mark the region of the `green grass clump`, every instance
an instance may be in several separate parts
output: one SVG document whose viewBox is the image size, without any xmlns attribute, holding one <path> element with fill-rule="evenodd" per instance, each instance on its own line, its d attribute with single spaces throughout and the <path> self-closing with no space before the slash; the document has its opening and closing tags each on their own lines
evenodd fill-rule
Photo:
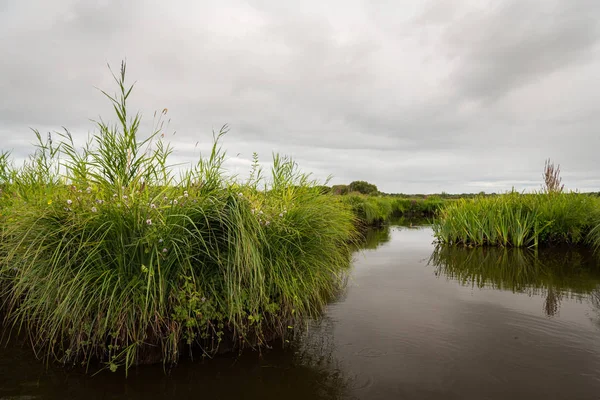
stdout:
<svg viewBox="0 0 600 400">
<path fill-rule="evenodd" d="M 350 206 L 359 222 L 363 226 L 379 226 L 393 219 L 403 217 L 419 218 L 435 216 L 442 207 L 450 201 L 444 200 L 437 196 L 430 196 L 426 198 L 399 198 L 390 196 L 376 195 L 364 195 L 356 192 L 345 195 L 334 195 L 333 198 L 337 198 Z"/>
<path fill-rule="evenodd" d="M 125 86 L 125 65 L 116 79 L 119 94 L 109 97 L 119 121 L 113 125 L 97 122 L 97 131 L 83 148 L 76 147 L 68 131 L 59 136 L 59 141 L 43 140 L 39 133 L 37 150 L 23 166 L 14 169 L 6 152 L 0 158 L 0 297 L 6 332 L 27 334 L 38 354 L 67 363 L 101 362 L 112 370 L 151 361 L 175 362 L 186 346 L 202 349 L 207 356 L 224 347 L 260 346 L 273 337 L 283 337 L 290 326 L 319 314 L 323 306 L 341 288 L 350 258 L 351 244 L 355 237 L 355 223 L 351 208 L 322 194 L 322 189 L 287 158 L 275 156 L 269 179 L 264 178 L 256 156 L 249 180 L 242 183 L 224 175 L 225 153 L 218 144 L 223 131 L 216 135 L 211 154 L 176 178 L 167 161 L 172 149 L 162 141 L 160 117 L 154 132 L 142 141 L 139 137 L 140 115 L 129 116 L 126 104 L 132 88 Z"/>
<path fill-rule="evenodd" d="M 432 195 L 425 198 L 395 198 L 391 199 L 394 216 L 402 216 L 431 217 L 435 216 L 444 205 L 448 203 L 448 200 L 443 200 L 441 197 Z"/>
<path fill-rule="evenodd" d="M 374 226 L 381 225 L 392 217 L 393 211 L 391 199 L 383 197 L 363 195 L 356 193 L 351 194 L 340 197 L 342 203 L 349 205 L 357 219 L 363 226 Z"/>
<path fill-rule="evenodd" d="M 457 200 L 443 209 L 433 226 L 435 238 L 441 243 L 480 246 L 487 245 L 511 246 L 518 247 L 557 243 L 579 244 L 584 243 L 600 212 L 600 203 L 597 198 L 577 193 L 545 193 L 521 194 L 513 192 L 499 196 Z"/>
</svg>

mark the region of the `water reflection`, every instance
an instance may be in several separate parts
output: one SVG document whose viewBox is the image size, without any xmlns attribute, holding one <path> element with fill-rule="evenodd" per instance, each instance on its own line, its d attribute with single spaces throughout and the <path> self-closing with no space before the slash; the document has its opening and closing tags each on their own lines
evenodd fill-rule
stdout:
<svg viewBox="0 0 600 400">
<path fill-rule="evenodd" d="M 386 243 L 390 241 L 391 237 L 390 232 L 390 225 L 385 225 L 379 228 L 368 229 L 362 233 L 357 246 L 357 249 L 369 250 L 373 250 Z"/>
<path fill-rule="evenodd" d="M 458 281 L 462 284 L 481 288 L 488 287 L 533 295 L 542 295 L 545 299 L 543 307 L 546 315 L 551 316 L 556 315 L 560 307 L 561 300 L 565 297 L 580 299 L 586 298 L 600 306 L 598 300 L 600 284 L 600 258 L 591 251 L 580 248 L 546 248 L 537 250 L 506 248 L 467 248 L 452 246 L 437 246 L 430 257 L 429 264 L 436 267 L 435 275 Z"/>
<path fill-rule="evenodd" d="M 394 227 L 400 227 L 416 229 L 422 229 L 427 227 L 429 220 L 422 218 L 412 218 L 398 217 L 393 219 L 386 224 L 376 228 L 369 228 L 362 232 L 357 247 L 358 250 L 373 250 L 391 241 L 391 232 Z"/>
<path fill-rule="evenodd" d="M 140 367 L 131 371 L 126 380 L 122 373 L 102 372 L 92 377 L 83 370 L 51 365 L 47 367 L 33 357 L 27 346 L 0 347 L 0 399 L 10 398 L 45 399 L 81 398 L 89 399 L 156 399 L 173 398 L 246 399 L 331 399 L 348 398 L 348 392 L 351 382 L 342 371 L 333 354 L 334 348 L 332 336 L 331 320 L 325 319 L 300 333 L 298 339 L 286 348 L 276 348 L 265 351 L 260 355 L 250 351 L 240 355 L 221 356 L 207 361 L 184 360 L 178 365 L 166 370 L 161 365 Z"/>
</svg>

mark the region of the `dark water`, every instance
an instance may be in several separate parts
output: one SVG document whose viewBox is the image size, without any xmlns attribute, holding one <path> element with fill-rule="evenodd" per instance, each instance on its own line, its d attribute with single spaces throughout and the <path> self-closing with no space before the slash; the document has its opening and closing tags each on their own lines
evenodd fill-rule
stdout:
<svg viewBox="0 0 600 400">
<path fill-rule="evenodd" d="M 221 358 L 206 362 L 185 362 L 167 372 L 160 367 L 144 367 L 133 371 L 126 380 L 121 374 L 102 373 L 94 377 L 53 367 L 47 369 L 32 357 L 28 349 L 0 349 L 0 399 L 74 398 L 89 399 L 142 399 L 177 398 L 246 399 L 600 399 L 600 264 L 591 253 L 569 249 L 540 250 L 536 253 L 516 250 L 434 248 L 430 229 L 394 227 L 386 231 L 370 232 L 366 249 L 357 254 L 348 289 L 342 298 L 329 306 L 322 321 L 311 324 L 301 340 L 291 348 L 266 352 L 260 357 L 253 353 L 237 358 Z"/>
</svg>

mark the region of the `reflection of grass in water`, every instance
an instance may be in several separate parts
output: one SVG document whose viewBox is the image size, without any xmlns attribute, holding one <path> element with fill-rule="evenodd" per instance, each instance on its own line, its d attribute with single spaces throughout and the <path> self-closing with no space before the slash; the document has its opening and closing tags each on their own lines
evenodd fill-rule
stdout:
<svg viewBox="0 0 600 400">
<path fill-rule="evenodd" d="M 304 330 L 296 332 L 295 338 L 285 353 L 294 353 L 293 362 L 296 367 L 301 366 L 309 371 L 311 378 L 311 385 L 315 387 L 315 398 L 321 398 L 334 399 L 343 398 L 351 386 L 352 379 L 344 374 L 339 361 L 334 357 L 335 347 L 335 341 L 333 336 L 334 328 L 334 321 L 329 318 L 325 317 L 310 322 Z"/>
<path fill-rule="evenodd" d="M 361 232 L 359 242 L 358 240 L 356 250 L 373 250 L 384 244 L 389 242 L 391 239 L 391 232 L 390 227 L 404 227 L 418 229 L 423 228 L 430 224 L 430 220 L 426 218 L 413 218 L 397 217 L 399 218 L 394 218 L 387 223 L 379 227 L 373 227 L 365 229 Z"/>
<path fill-rule="evenodd" d="M 555 315 L 558 310 L 561 299 L 565 296 L 580 298 L 586 297 L 600 286 L 600 260 L 591 252 L 584 249 L 541 249 L 537 251 L 512 248 L 460 248 L 453 246 L 437 246 L 428 262 L 436 267 L 435 273 L 460 282 L 462 285 L 482 288 L 487 287 L 532 295 L 541 295 L 546 297 L 544 308 L 547 315 Z"/>
<path fill-rule="evenodd" d="M 377 248 L 381 245 L 386 243 L 390 241 L 391 237 L 390 232 L 390 227 L 387 225 L 383 225 L 382 227 L 365 229 L 361 234 L 360 239 L 356 244 L 357 250 L 372 250 Z"/>
</svg>

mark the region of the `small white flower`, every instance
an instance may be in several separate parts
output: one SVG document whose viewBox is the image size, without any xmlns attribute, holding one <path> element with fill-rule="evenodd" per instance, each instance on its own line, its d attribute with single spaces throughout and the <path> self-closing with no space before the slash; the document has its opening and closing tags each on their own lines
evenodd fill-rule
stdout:
<svg viewBox="0 0 600 400">
<path fill-rule="evenodd" d="M 243 197 L 243 195 L 240 191 L 238 194 L 239 197 Z"/>
<path fill-rule="evenodd" d="M 280 212 L 279 217 L 283 217 L 283 213 L 281 213 Z"/>
<path fill-rule="evenodd" d="M 80 189 L 79 188 L 78 193 L 82 193 L 82 190 Z"/>
<path fill-rule="evenodd" d="M 117 195 L 115 192 L 113 195 L 113 198 L 116 198 L 117 196 Z"/>
<path fill-rule="evenodd" d="M 187 191 L 184 191 L 184 197 L 186 197 L 186 199 L 189 195 Z"/>
<path fill-rule="evenodd" d="M 178 202 L 175 198 L 175 201 L 174 199 L 172 203 L 175 205 L 179 204 L 178 203 Z"/>
<path fill-rule="evenodd" d="M 96 207 L 92 207 L 91 210 L 94 214 L 95 213 L 97 212 L 97 208 Z"/>
<path fill-rule="evenodd" d="M 255 209 L 252 209 L 251 212 L 253 215 L 255 213 Z"/>
<path fill-rule="evenodd" d="M 126 200 L 128 199 L 128 196 L 127 195 L 123 195 L 123 199 Z"/>
<path fill-rule="evenodd" d="M 268 226 L 270 223 L 270 221 L 266 221 L 265 224 L 265 226 Z"/>
<path fill-rule="evenodd" d="M 90 188 L 92 187 L 88 187 L 87 189 L 86 187 L 86 191 L 89 195 L 90 194 L 92 189 Z"/>
<path fill-rule="evenodd" d="M 202 297 L 201 300 L 203 303 L 207 300 L 206 299 L 205 297 Z"/>
<path fill-rule="evenodd" d="M 69 205 L 71 205 L 72 204 L 72 200 L 69 199 L 65 202 Z"/>
<path fill-rule="evenodd" d="M 263 213 L 263 212 L 261 209 L 259 212 L 259 215 L 262 215 Z"/>
<path fill-rule="evenodd" d="M 150 206 L 151 209 L 156 209 L 156 206 L 153 202 Z"/>
<path fill-rule="evenodd" d="M 162 251 L 164 253 L 168 252 L 167 251 L 167 248 L 163 248 Z"/>
<path fill-rule="evenodd" d="M 151 219 L 147 219 L 146 222 L 147 225 L 152 225 L 152 220 Z"/>
<path fill-rule="evenodd" d="M 161 243 L 163 243 L 163 239 L 161 237 L 158 242 Z"/>
</svg>

